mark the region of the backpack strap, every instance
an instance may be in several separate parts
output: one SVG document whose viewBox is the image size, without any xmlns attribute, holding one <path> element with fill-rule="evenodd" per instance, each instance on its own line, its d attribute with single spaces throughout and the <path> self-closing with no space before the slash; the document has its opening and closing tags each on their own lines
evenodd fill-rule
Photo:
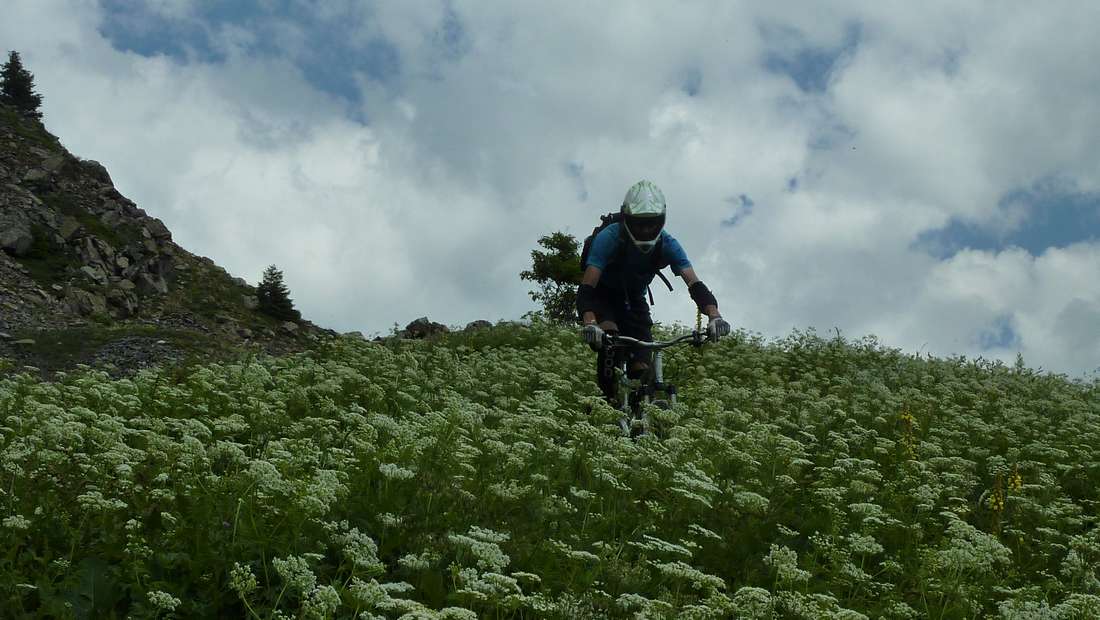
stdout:
<svg viewBox="0 0 1100 620">
<path fill-rule="evenodd" d="M 663 241 L 659 241 L 652 253 L 652 266 L 656 274 L 666 286 L 671 293 L 674 290 L 672 284 L 662 272 L 664 267 L 661 263 L 663 258 Z M 630 241 L 620 227 L 620 234 L 618 248 L 615 258 L 610 262 L 624 263 Z M 611 219 L 612 213 L 607 216 L 601 216 L 605 227 L 614 221 Z M 655 305 L 654 299 L 652 293 L 651 288 L 647 286 L 647 290 L 650 306 Z M 593 232 L 595 235 L 602 227 Z"/>
<path fill-rule="evenodd" d="M 674 290 L 670 282 L 662 272 L 661 270 L 657 270 L 656 274 L 664 283 L 670 292 Z"/>
<path fill-rule="evenodd" d="M 658 242 L 653 251 L 653 265 L 655 273 L 663 282 L 670 292 L 672 292 L 673 288 L 670 282 L 661 271 L 666 266 L 662 264 L 664 259 L 663 252 L 663 239 L 658 241 Z"/>
</svg>

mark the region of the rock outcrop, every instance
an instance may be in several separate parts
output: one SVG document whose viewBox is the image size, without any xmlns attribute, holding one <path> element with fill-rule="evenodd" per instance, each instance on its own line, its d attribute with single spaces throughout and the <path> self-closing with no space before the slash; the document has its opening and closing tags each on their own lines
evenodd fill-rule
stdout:
<svg viewBox="0 0 1100 620">
<path fill-rule="evenodd" d="M 296 349 L 328 332 L 305 321 L 286 325 L 258 312 L 256 289 L 204 257 L 196 256 L 175 243 L 169 227 L 117 191 L 104 165 L 72 156 L 37 120 L 26 118 L 0 103 L 0 331 L 29 333 L 61 329 L 137 325 L 196 331 L 215 336 L 231 344 L 255 344 L 277 352 Z M 126 351 L 125 360 L 155 359 L 159 344 L 145 356 L 135 353 L 149 338 L 130 338 L 125 345 L 104 351 Z M 0 357 L 15 357 L 29 362 L 25 346 L 16 351 L 9 340 L 0 339 Z"/>
<path fill-rule="evenodd" d="M 426 317 L 421 317 L 408 324 L 403 332 L 403 337 L 409 339 L 425 339 L 440 334 L 448 333 L 449 329 L 447 326 L 431 321 Z"/>
</svg>

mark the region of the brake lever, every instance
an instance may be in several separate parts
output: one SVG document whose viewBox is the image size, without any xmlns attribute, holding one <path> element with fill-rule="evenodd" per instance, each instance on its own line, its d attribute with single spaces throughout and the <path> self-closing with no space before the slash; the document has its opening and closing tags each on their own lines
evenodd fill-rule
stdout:
<svg viewBox="0 0 1100 620">
<path fill-rule="evenodd" d="M 695 329 L 692 333 L 693 337 L 692 342 L 692 346 L 697 348 L 705 344 L 705 339 L 702 333 Z"/>
</svg>

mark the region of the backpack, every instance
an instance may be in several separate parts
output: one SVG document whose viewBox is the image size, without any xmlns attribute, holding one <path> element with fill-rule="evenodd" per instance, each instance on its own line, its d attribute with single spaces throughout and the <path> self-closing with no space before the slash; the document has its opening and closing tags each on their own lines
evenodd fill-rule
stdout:
<svg viewBox="0 0 1100 620">
<path fill-rule="evenodd" d="M 601 222 L 584 241 L 580 258 L 580 264 L 582 275 L 586 269 L 588 258 L 594 238 L 602 231 L 613 223 L 620 223 L 622 219 L 622 212 L 612 212 L 601 216 Z M 660 265 L 663 257 L 662 243 L 660 239 L 650 254 L 653 270 L 671 292 L 674 289 L 661 270 L 666 265 Z M 619 244 L 619 249 L 617 254 L 610 262 L 620 261 L 624 258 L 627 248 L 626 242 Z M 654 305 L 652 293 L 647 287 L 650 305 Z M 620 235 L 621 241 L 626 241 L 625 235 Z"/>
</svg>

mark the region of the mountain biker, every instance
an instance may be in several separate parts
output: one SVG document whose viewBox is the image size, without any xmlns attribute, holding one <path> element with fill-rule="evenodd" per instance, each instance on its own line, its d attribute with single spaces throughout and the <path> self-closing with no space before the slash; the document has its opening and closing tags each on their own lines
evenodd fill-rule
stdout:
<svg viewBox="0 0 1100 620">
<path fill-rule="evenodd" d="M 604 334 L 620 334 L 648 342 L 652 341 L 652 321 L 645 294 L 657 271 L 665 266 L 671 267 L 673 274 L 682 277 L 700 311 L 709 317 L 707 336 L 712 342 L 730 333 L 730 326 L 720 315 L 716 298 L 698 277 L 680 243 L 665 230 L 666 204 L 664 195 L 655 184 L 642 179 L 628 190 L 621 208 L 621 220 L 604 228 L 593 239 L 577 294 L 577 310 L 583 325 L 582 337 L 597 353 L 597 384 L 610 401 L 615 395 L 613 367 L 605 358 L 607 351 L 602 345 Z M 639 377 L 648 369 L 649 355 L 646 351 L 633 351 L 628 376 Z"/>
</svg>

